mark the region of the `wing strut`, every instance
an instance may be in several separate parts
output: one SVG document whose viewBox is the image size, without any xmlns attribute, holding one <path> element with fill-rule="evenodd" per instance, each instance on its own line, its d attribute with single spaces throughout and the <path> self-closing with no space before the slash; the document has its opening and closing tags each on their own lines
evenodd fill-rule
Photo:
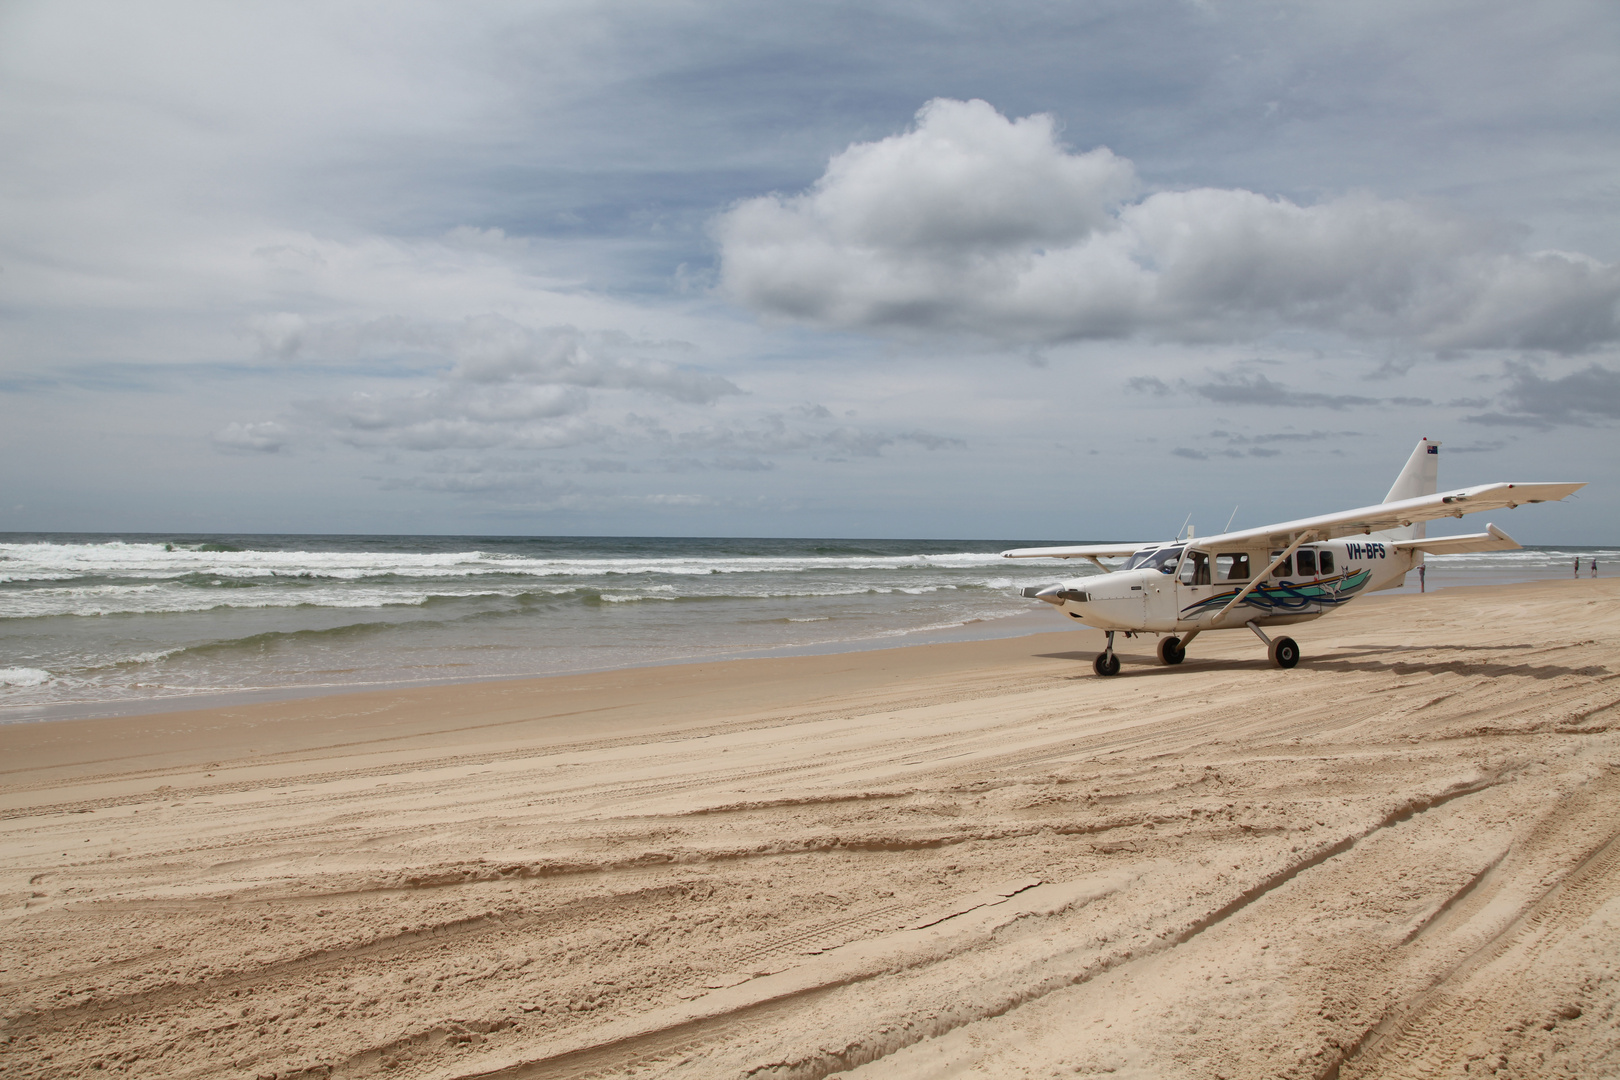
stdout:
<svg viewBox="0 0 1620 1080">
<path fill-rule="evenodd" d="M 1278 566 L 1295 552 L 1297 548 L 1315 536 L 1315 531 L 1306 529 L 1296 539 L 1229 602 L 1211 620 L 1212 624 L 1217 622 L 1229 611 L 1240 603 L 1253 591 L 1262 584 L 1264 580 Z"/>
</svg>

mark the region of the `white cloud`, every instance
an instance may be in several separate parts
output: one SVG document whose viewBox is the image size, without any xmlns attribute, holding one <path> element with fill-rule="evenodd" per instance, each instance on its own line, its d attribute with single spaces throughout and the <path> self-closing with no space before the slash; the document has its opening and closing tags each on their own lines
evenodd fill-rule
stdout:
<svg viewBox="0 0 1620 1080">
<path fill-rule="evenodd" d="M 621 355 L 638 345 L 622 333 L 598 334 L 589 339 L 573 327 L 553 327 L 537 332 L 500 316 L 486 315 L 467 320 L 456 333 L 454 343 L 458 376 L 469 381 L 487 384 L 506 382 L 553 382 L 576 386 L 643 390 L 688 403 L 701 404 L 741 392 L 733 383 L 719 376 L 684 369 L 666 361 Z M 666 348 L 672 343 L 656 343 L 653 348 Z"/>
<path fill-rule="evenodd" d="M 305 402 L 302 413 L 313 426 L 354 447 L 416 450 L 489 449 L 553 450 L 612 440 L 617 428 L 602 420 L 588 389 L 699 408 L 743 391 L 721 377 L 637 353 L 665 350 L 687 351 L 681 342 L 638 342 L 619 332 L 586 333 L 570 326 L 532 328 L 498 315 L 481 315 L 448 326 L 395 317 L 358 322 L 336 320 L 316 325 L 296 316 L 277 315 L 255 325 L 267 353 L 286 359 L 323 360 L 413 354 L 427 370 L 408 391 L 364 391 Z"/>
<path fill-rule="evenodd" d="M 275 316 L 256 325 L 267 354 L 304 363 L 413 352 L 422 370 L 403 389 L 371 389 L 303 401 L 293 424 L 305 438 L 327 437 L 363 450 L 428 452 L 563 451 L 592 447 L 594 454 L 626 454 L 634 463 L 594 457 L 575 466 L 568 455 L 544 454 L 506 471 L 521 473 L 543 467 L 602 473 L 618 470 L 769 472 L 780 458 L 876 458 L 889 448 L 957 449 L 963 441 L 924 430 L 895 430 L 891 423 L 868 427 L 839 420 L 822 404 L 787 406 L 759 402 L 723 377 L 644 355 L 661 351 L 691 352 L 683 342 L 637 341 L 620 332 L 587 333 L 570 326 L 531 328 L 501 316 L 485 314 L 448 326 L 394 317 L 367 321 L 314 323 L 294 316 Z M 468 491 L 488 482 L 487 477 L 471 480 Z"/>
<path fill-rule="evenodd" d="M 1429 349 L 1534 347 L 1574 353 L 1620 337 L 1620 268 L 1566 252 L 1518 253 L 1496 231 L 1403 201 L 1352 195 L 1306 206 L 1236 188 L 1161 192 L 1131 202 L 1132 166 L 1103 148 L 1077 154 L 1062 146 L 1050 117 L 1005 118 L 983 102 L 932 101 L 920 111 L 912 130 L 874 143 L 855 144 L 835 157 L 808 193 L 744 200 L 716 220 L 723 293 L 766 315 L 841 328 L 935 332 L 969 331 L 1003 342 L 1040 342 L 1145 335 L 1185 341 L 1254 339 L 1281 327 L 1408 341 Z"/>
<path fill-rule="evenodd" d="M 985 102 L 937 99 L 922 107 L 915 130 L 874 143 L 857 143 L 833 158 L 811 196 L 789 200 L 787 223 L 808 216 L 839 243 L 899 250 L 934 251 L 948 257 L 969 250 L 997 250 L 1016 245 L 1078 240 L 1109 224 L 1110 210 L 1135 187 L 1131 166 L 1103 148 L 1082 154 L 1057 153 L 1056 122 L 1043 113 L 1009 122 Z M 771 213 L 770 200 L 746 205 Z"/>
<path fill-rule="evenodd" d="M 289 432 L 285 426 L 275 420 L 249 423 L 232 422 L 213 434 L 212 439 L 217 447 L 227 452 L 244 452 L 275 453 L 288 444 Z"/>
</svg>

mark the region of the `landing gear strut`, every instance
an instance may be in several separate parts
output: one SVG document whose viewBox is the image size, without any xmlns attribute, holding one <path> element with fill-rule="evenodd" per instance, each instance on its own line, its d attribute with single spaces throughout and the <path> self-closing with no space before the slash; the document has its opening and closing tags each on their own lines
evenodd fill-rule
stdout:
<svg viewBox="0 0 1620 1080">
<path fill-rule="evenodd" d="M 1268 647 L 1268 659 L 1279 668 L 1290 669 L 1296 666 L 1300 658 L 1300 651 L 1296 642 L 1290 637 L 1280 637 L 1273 640 L 1263 633 L 1255 622 L 1251 621 L 1246 624 Z"/>
<path fill-rule="evenodd" d="M 1114 631 L 1106 631 L 1107 644 L 1105 651 L 1096 657 L 1093 664 L 1094 671 L 1097 675 L 1106 677 L 1117 675 L 1120 670 L 1120 660 L 1114 652 Z"/>
</svg>

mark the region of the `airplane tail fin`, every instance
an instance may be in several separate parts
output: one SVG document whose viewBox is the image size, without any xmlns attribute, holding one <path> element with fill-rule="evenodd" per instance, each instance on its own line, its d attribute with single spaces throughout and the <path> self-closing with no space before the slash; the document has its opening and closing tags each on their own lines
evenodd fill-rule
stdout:
<svg viewBox="0 0 1620 1080">
<path fill-rule="evenodd" d="M 1437 465 L 1440 443 L 1425 438 L 1420 440 L 1383 501 L 1387 503 L 1434 494 L 1438 491 Z M 1387 535 L 1396 540 L 1408 540 L 1423 539 L 1426 535 L 1425 524 L 1421 522 L 1388 531 Z"/>
</svg>

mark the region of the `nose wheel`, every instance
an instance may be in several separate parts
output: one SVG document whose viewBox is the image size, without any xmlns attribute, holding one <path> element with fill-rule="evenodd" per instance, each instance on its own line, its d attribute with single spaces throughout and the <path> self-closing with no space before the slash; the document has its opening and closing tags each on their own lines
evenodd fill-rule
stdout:
<svg viewBox="0 0 1620 1080">
<path fill-rule="evenodd" d="M 1114 638 L 1114 631 L 1106 631 L 1106 637 L 1107 643 L 1105 651 L 1094 659 L 1093 668 L 1097 675 L 1106 677 L 1117 675 L 1120 670 L 1120 661 L 1113 648 Z"/>
</svg>

